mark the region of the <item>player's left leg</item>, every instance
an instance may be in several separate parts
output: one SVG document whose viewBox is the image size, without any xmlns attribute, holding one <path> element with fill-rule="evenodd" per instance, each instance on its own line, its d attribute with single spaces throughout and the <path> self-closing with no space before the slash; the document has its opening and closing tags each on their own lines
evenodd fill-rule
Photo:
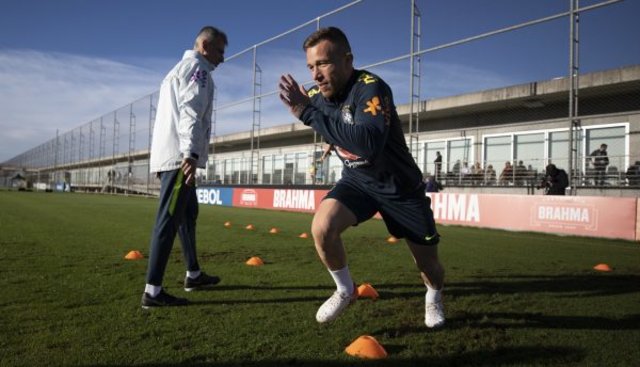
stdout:
<svg viewBox="0 0 640 367">
<path fill-rule="evenodd" d="M 427 290 L 425 297 L 425 324 L 430 328 L 442 326 L 445 320 L 442 299 L 442 291 L 444 283 L 444 269 L 438 257 L 438 244 L 440 240 L 430 206 L 430 198 L 426 197 L 421 189 L 411 195 L 391 200 L 385 200 L 382 204 L 381 214 L 390 233 L 398 238 L 406 238 L 407 243 L 422 277 Z"/>
<path fill-rule="evenodd" d="M 442 326 L 445 322 L 444 309 L 442 295 L 444 280 L 445 270 L 438 257 L 438 245 L 429 245 L 417 244 L 407 239 L 407 243 L 427 289 L 425 297 L 425 322 L 426 326 L 433 328 Z"/>
<path fill-rule="evenodd" d="M 184 289 L 188 292 L 196 290 L 208 289 L 220 282 L 220 277 L 213 275 L 209 275 L 200 269 L 197 257 L 196 244 L 196 223 L 199 211 L 196 193 L 195 186 L 184 186 L 184 217 L 178 229 L 178 234 L 180 238 L 184 257 L 186 265 L 186 274 L 184 280 Z"/>
</svg>

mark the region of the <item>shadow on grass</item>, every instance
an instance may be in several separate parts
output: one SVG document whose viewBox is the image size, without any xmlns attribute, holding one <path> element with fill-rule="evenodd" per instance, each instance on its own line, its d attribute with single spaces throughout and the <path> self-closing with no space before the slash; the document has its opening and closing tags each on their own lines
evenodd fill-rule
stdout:
<svg viewBox="0 0 640 367">
<path fill-rule="evenodd" d="M 599 317 L 573 316 L 553 316 L 536 313 L 501 312 L 501 313 L 466 314 L 454 321 L 453 325 L 462 326 L 471 326 L 475 328 L 507 328 L 511 329 L 528 328 L 560 329 L 569 330 L 636 330 L 640 329 L 640 314 L 635 314 L 624 318 L 614 319 Z"/>
<path fill-rule="evenodd" d="M 447 318 L 445 329 L 449 330 L 469 328 L 478 329 L 532 329 L 536 328 L 545 329 L 584 330 L 609 330 L 613 331 L 628 330 L 640 330 L 640 314 L 635 314 L 624 318 L 614 319 L 599 317 L 577 316 L 554 316 L 534 313 L 501 312 L 495 313 L 467 313 Z M 396 337 L 412 334 L 424 334 L 425 328 L 421 326 L 411 327 L 405 327 L 399 328 L 386 328 L 375 331 L 375 335 L 392 335 Z M 435 330 L 436 334 L 441 330 Z"/>
<path fill-rule="evenodd" d="M 197 306 L 198 305 L 211 305 L 224 304 L 228 305 L 233 304 L 279 304 L 284 303 L 307 302 L 312 302 L 321 301 L 326 299 L 326 297 L 288 297 L 284 298 L 280 297 L 281 298 L 277 298 L 267 299 L 268 298 L 260 299 L 251 298 L 243 299 L 224 299 L 208 300 L 190 301 L 189 305 Z"/>
<path fill-rule="evenodd" d="M 640 276 L 632 275 L 589 274 L 585 275 L 561 275 L 547 276 L 528 275 L 496 277 L 482 277 L 466 282 L 446 282 L 446 297 L 461 297 L 481 295 L 502 295 L 536 293 L 550 294 L 557 297 L 595 297 L 619 295 L 640 292 Z M 319 285 L 306 286 L 288 285 L 276 286 L 267 284 L 251 285 L 242 285 L 219 285 L 203 292 L 247 291 L 251 291 L 251 297 L 236 299 L 221 299 L 191 302 L 195 304 L 251 304 L 305 302 L 313 302 L 325 300 L 327 295 L 309 296 L 300 296 L 268 298 L 271 291 L 322 291 L 328 294 L 335 289 L 331 286 Z M 424 296 L 424 290 L 420 282 L 414 283 L 384 283 L 375 285 L 381 299 L 413 299 Z M 528 324 L 544 323 L 550 326 L 554 323 L 576 325 L 589 323 L 599 329 L 608 329 L 608 325 L 617 325 L 618 321 L 605 319 L 597 320 L 586 318 L 569 320 L 547 320 L 539 319 Z M 638 321 L 634 318 L 626 320 L 633 330 L 638 328 Z M 533 320 L 535 315 L 525 315 L 519 319 L 529 319 Z M 257 298 L 262 293 L 266 298 Z M 413 289 L 407 292 L 403 289 Z"/>
<path fill-rule="evenodd" d="M 584 359 L 584 351 L 573 348 L 527 346 L 458 353 L 442 356 L 429 358 L 425 357 L 412 359 L 393 358 L 393 349 L 390 345 L 388 349 L 390 355 L 387 359 L 377 360 L 362 360 L 355 357 L 351 360 L 308 360 L 300 359 L 266 360 L 254 361 L 250 360 L 226 362 L 205 362 L 214 356 L 198 356 L 182 362 L 173 364 L 153 363 L 138 364 L 129 366 L 147 367 L 192 366 L 196 367 L 215 366 L 221 367 L 244 366 L 276 367 L 287 366 L 322 366 L 326 367 L 349 366 L 392 366 L 396 367 L 413 366 L 486 366 L 541 365 L 553 365 L 574 364 Z M 105 367 L 114 365 L 100 365 Z"/>
<path fill-rule="evenodd" d="M 575 297 L 577 292 L 582 297 L 594 297 L 618 295 L 640 292 L 640 275 L 587 274 L 585 275 L 524 275 L 479 277 L 467 282 L 445 282 L 446 294 L 453 297 L 462 296 L 496 294 L 517 294 L 536 293 L 555 294 L 559 296 Z M 377 284 L 380 294 L 386 298 L 407 297 L 414 297 L 424 293 L 423 289 L 415 284 Z M 416 291 L 404 292 L 392 291 L 395 289 L 416 287 Z M 384 292 L 389 288 L 392 292 Z"/>
</svg>

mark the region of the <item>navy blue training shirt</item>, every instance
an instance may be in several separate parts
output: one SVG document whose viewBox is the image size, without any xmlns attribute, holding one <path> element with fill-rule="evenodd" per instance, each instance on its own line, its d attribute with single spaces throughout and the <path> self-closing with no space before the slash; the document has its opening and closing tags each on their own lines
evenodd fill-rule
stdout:
<svg viewBox="0 0 640 367">
<path fill-rule="evenodd" d="M 393 99 L 390 87 L 377 76 L 364 70 L 355 70 L 343 91 L 330 100 L 323 97 L 316 85 L 307 92 L 312 102 L 305 109 L 300 118 L 304 124 L 312 127 L 329 143 L 334 145 L 334 150 L 343 163 L 342 181 L 354 184 L 368 191 L 390 197 L 396 197 L 417 190 L 422 184 L 422 174 L 411 155 L 407 146 Z"/>
</svg>

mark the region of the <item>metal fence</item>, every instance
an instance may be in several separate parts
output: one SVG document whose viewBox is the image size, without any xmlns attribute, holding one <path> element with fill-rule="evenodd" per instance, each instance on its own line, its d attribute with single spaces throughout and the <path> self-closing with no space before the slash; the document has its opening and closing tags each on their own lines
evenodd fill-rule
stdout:
<svg viewBox="0 0 640 367">
<path fill-rule="evenodd" d="M 597 102 L 581 96 L 578 83 L 582 68 L 589 69 L 589 55 L 578 58 L 578 44 L 594 39 L 620 43 L 620 50 L 625 48 L 624 42 L 612 30 L 605 27 L 590 29 L 590 21 L 607 15 L 605 9 L 622 5 L 622 0 L 590 2 L 588 6 L 579 7 L 578 0 L 566 0 L 566 9 L 534 19 L 498 25 L 489 31 L 427 47 L 434 42 L 428 39 L 430 0 L 397 2 L 374 0 L 358 0 L 322 15 L 228 57 L 221 71 L 214 73 L 215 88 L 213 137 L 241 132 L 251 132 L 248 154 L 237 163 L 239 168 L 219 180 L 237 184 L 274 183 L 289 179 L 298 183 L 318 183 L 307 172 L 321 148 L 320 136 L 314 137 L 314 149 L 304 157 L 296 157 L 285 178 L 285 166 L 266 165 L 260 141 L 260 129 L 293 122 L 277 97 L 276 87 L 279 75 L 292 71 L 306 76 L 302 52 L 290 53 L 290 45 L 295 44 L 298 51 L 306 35 L 322 26 L 331 25 L 340 26 L 350 38 L 356 57 L 356 67 L 365 68 L 382 76 L 392 86 L 397 104 L 410 105 L 408 140 L 412 153 L 425 172 L 429 173 L 434 149 L 424 142 L 424 127 L 419 119 L 418 106 L 424 100 L 494 88 L 557 77 L 570 78 L 571 88 L 566 104 L 530 110 L 529 119 L 542 121 L 562 115 L 567 121 L 562 153 L 555 152 L 554 162 L 561 161 L 576 184 L 596 183 L 587 152 L 589 140 L 582 136 L 581 117 L 600 113 Z M 75 188 L 94 191 L 152 193 L 158 189 L 159 182 L 148 173 L 148 156 L 158 96 L 155 92 L 72 130 L 58 134 L 50 140 L 3 163 L 0 175 L 0 186 L 24 185 L 50 189 Z M 507 159 L 518 168 L 506 175 L 502 174 L 505 160 L 469 155 L 474 149 L 467 149 L 464 155 L 446 154 L 442 178 L 448 185 L 519 185 L 535 181 L 551 157 L 527 156 L 526 150 Z M 370 40 L 351 36 L 351 30 L 365 25 L 353 19 L 361 19 L 363 9 L 370 6 L 383 7 L 388 17 L 406 17 L 407 29 L 389 29 L 385 42 L 407 44 L 407 51 L 398 55 L 385 54 L 385 45 L 376 45 L 376 56 L 357 57 Z M 633 182 L 626 179 L 626 168 L 640 158 L 628 155 L 628 146 L 618 146 L 623 139 L 611 139 L 609 159 L 613 161 L 606 170 L 607 185 L 627 185 Z M 483 48 L 497 46 L 504 50 L 504 56 L 512 59 L 513 69 L 508 78 L 499 70 L 474 69 L 474 62 L 465 62 L 455 71 L 446 68 L 454 57 L 483 62 Z M 561 51 L 537 56 L 552 64 L 553 76 L 534 68 L 516 66 L 533 56 L 526 52 L 531 43 L 562 44 Z M 216 154 L 200 179 L 216 181 Z M 474 141 L 462 142 L 463 147 L 468 144 L 485 146 L 487 138 L 477 137 Z M 330 183 L 332 179 L 326 168 L 321 183 Z M 474 136 L 474 129 L 462 129 L 460 135 Z M 589 18 L 580 23 L 578 17 L 588 14 Z M 640 99 L 640 91 L 629 99 Z M 517 164 L 522 159 L 526 170 Z M 474 77 L 473 84 L 464 78 Z M 479 126 L 491 121 L 478 121 Z M 603 24 L 593 20 L 591 24 Z M 635 37 L 627 37 L 629 43 Z"/>
</svg>

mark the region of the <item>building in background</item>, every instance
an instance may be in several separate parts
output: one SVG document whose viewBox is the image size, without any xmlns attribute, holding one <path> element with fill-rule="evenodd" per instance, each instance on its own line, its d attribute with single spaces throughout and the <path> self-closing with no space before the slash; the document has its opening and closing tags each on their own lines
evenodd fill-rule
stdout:
<svg viewBox="0 0 640 367">
<path fill-rule="evenodd" d="M 434 175 L 433 161 L 438 150 L 442 155 L 442 182 L 449 191 L 469 191 L 491 193 L 535 193 L 544 168 L 549 162 L 568 171 L 570 121 L 567 117 L 569 78 L 558 78 L 456 96 L 420 101 L 418 108 L 419 127 L 413 139 L 408 133 L 410 105 L 397 106 L 414 157 L 425 175 Z M 580 123 L 573 175 L 578 195 L 638 196 L 637 187 L 630 187 L 625 174 L 627 168 L 640 158 L 640 65 L 580 75 Z M 255 148 L 255 132 L 249 131 L 213 137 L 211 144 L 212 154 L 207 169 L 199 172 L 199 183 L 231 185 L 293 185 L 332 184 L 341 177 L 341 161 L 333 154 L 322 160 L 323 140 L 300 122 L 259 129 L 260 146 Z M 21 162 L 20 157 L 3 164 L 1 182 L 6 186 L 15 170 L 22 172 L 32 187 L 54 187 L 63 182 L 78 191 L 123 192 L 153 194 L 158 191 L 158 182 L 148 174 L 148 150 L 144 150 L 67 163 L 53 162 L 50 157 L 52 148 L 40 147 L 32 151 L 30 159 Z M 589 153 L 603 143 L 608 145 L 609 164 L 604 187 L 596 187 Z M 502 175 L 506 161 L 514 168 Z M 40 166 L 28 164 L 40 160 L 51 163 Z M 491 177 L 487 171 L 495 171 L 497 179 Z M 313 165 L 314 177 L 308 173 Z M 43 157 L 32 157 L 39 152 Z M 58 141 L 58 151 L 63 143 Z"/>
</svg>

